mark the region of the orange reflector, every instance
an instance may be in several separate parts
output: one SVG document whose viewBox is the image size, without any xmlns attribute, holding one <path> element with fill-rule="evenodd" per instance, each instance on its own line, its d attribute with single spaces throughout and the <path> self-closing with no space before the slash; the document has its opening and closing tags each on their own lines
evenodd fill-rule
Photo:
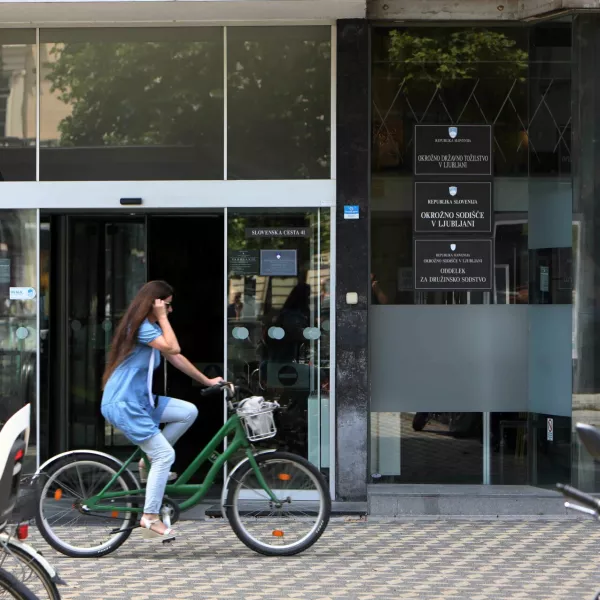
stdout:
<svg viewBox="0 0 600 600">
<path fill-rule="evenodd" d="M 282 473 L 278 475 L 278 478 L 283 481 L 290 481 L 291 479 L 291 475 L 284 473 Z"/>
<path fill-rule="evenodd" d="M 281 530 L 274 530 L 272 533 L 273 536 L 276 537 L 282 537 L 284 536 L 284 532 Z"/>
<path fill-rule="evenodd" d="M 24 455 L 24 451 L 21 449 L 20 449 L 16 452 L 15 457 L 15 461 L 18 461 L 22 459 Z"/>
<path fill-rule="evenodd" d="M 63 493 L 61 489 L 60 488 L 56 490 L 54 494 L 54 499 L 56 500 L 60 500 L 62 497 Z"/>
<path fill-rule="evenodd" d="M 119 513 L 117 510 L 113 510 L 111 513 L 111 515 L 113 518 L 117 518 Z"/>
</svg>

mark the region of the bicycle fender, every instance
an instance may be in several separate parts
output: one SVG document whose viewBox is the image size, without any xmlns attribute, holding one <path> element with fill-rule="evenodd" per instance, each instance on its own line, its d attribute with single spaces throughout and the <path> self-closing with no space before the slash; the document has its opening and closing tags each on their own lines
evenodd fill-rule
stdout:
<svg viewBox="0 0 600 600">
<path fill-rule="evenodd" d="M 248 456 L 242 460 L 232 469 L 227 478 L 227 481 L 223 487 L 221 499 L 221 510 L 222 516 L 225 521 L 229 521 L 226 516 L 225 505 L 228 493 L 230 480 L 237 470 L 243 465 L 249 461 Z M 276 452 L 278 449 L 270 449 L 268 450 L 261 451 L 254 454 L 255 457 L 261 455 Z"/>
<path fill-rule="evenodd" d="M 57 572 L 41 553 L 37 552 L 33 547 L 15 537 L 11 537 L 7 534 L 3 533 L 0 536 L 0 544 L 8 546 L 9 551 L 11 546 L 15 546 L 28 555 L 31 559 L 33 561 L 37 562 L 46 572 L 51 580 L 56 584 L 67 585 L 60 577 Z"/>
<path fill-rule="evenodd" d="M 115 466 L 120 469 L 123 465 L 123 462 L 111 455 L 95 450 L 83 450 L 74 450 L 61 453 L 49 459 L 38 468 L 33 477 L 34 480 L 48 467 L 57 461 L 65 457 L 83 453 L 101 456 L 113 462 Z M 125 469 L 139 485 L 139 480 L 129 468 Z"/>
</svg>

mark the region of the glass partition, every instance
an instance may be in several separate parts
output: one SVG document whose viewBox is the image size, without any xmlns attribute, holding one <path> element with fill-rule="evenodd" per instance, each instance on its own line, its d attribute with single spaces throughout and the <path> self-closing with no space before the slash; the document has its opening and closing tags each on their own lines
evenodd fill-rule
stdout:
<svg viewBox="0 0 600 600">
<path fill-rule="evenodd" d="M 228 211 L 227 226 L 228 299 L 227 318 L 227 371 L 229 380 L 246 387 L 249 393 L 280 402 L 281 410 L 276 413 L 277 437 L 257 444 L 269 448 L 276 447 L 305 456 L 327 476 L 330 469 L 329 421 L 331 417 L 329 392 L 330 386 L 330 209 L 257 209 L 253 210 Z"/>
<path fill-rule="evenodd" d="M 172 28 L 40 30 L 41 93 L 40 116 L 41 141 L 40 178 L 47 181 L 78 180 L 189 180 L 222 179 L 224 170 L 223 147 L 223 29 L 218 27 Z"/>
<path fill-rule="evenodd" d="M 37 101 L 35 35 L 35 30 L 5 30 L 0 30 L 0 181 L 36 181 L 36 123 Z"/>
<path fill-rule="evenodd" d="M 371 418 L 371 471 L 374 481 L 422 483 L 478 483 L 543 484 L 570 479 L 568 456 L 571 402 L 571 289 L 572 191 L 570 171 L 570 23 L 546 23 L 532 27 L 414 27 L 373 30 L 372 105 L 371 270 L 370 344 L 372 393 Z M 415 125 L 435 125 L 466 132 L 465 125 L 491 126 L 493 173 L 484 180 L 491 188 L 491 229 L 483 234 L 447 230 L 424 233 L 415 226 L 424 213 L 416 212 L 415 181 L 442 182 L 446 199 L 477 178 L 452 173 L 420 179 L 414 174 Z M 477 240 L 477 236 L 491 240 L 490 290 L 456 289 L 430 291 L 415 289 L 415 239 L 454 241 Z M 548 418 L 555 427 L 554 438 L 547 439 Z"/>
<path fill-rule="evenodd" d="M 38 231 L 36 210 L 0 210 L 0 427 L 27 402 L 32 406 L 30 443 L 24 467 L 28 474 L 36 470 L 36 430 L 38 420 L 36 410 L 36 358 L 38 334 L 37 329 L 37 239 Z"/>
<path fill-rule="evenodd" d="M 229 179 L 330 179 L 331 30 L 329 26 L 279 26 L 275 27 L 227 27 L 228 97 L 228 163 L 227 170 Z"/>
</svg>

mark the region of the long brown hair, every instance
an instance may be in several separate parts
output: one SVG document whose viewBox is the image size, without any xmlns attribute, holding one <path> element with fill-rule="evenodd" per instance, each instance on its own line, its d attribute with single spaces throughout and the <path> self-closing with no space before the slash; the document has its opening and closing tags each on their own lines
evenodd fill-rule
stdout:
<svg viewBox="0 0 600 600">
<path fill-rule="evenodd" d="M 114 371 L 127 357 L 135 347 L 138 331 L 143 321 L 151 314 L 155 300 L 160 299 L 164 300 L 173 294 L 173 289 L 167 282 L 158 280 L 146 283 L 139 291 L 131 303 L 116 329 L 102 381 L 103 388 Z"/>
</svg>

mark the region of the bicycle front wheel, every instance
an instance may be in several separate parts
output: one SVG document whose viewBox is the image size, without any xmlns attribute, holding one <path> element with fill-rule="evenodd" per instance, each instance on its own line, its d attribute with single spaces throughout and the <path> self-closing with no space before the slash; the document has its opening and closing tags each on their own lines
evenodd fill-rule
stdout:
<svg viewBox="0 0 600 600">
<path fill-rule="evenodd" d="M 61 600 L 61 596 L 56 584 L 41 564 L 32 556 L 11 541 L 0 540 L 0 549 L 3 550 L 3 555 L 0 559 L 0 566 L 9 572 L 25 585 L 40 599 L 47 598 L 50 600 Z"/>
<path fill-rule="evenodd" d="M 37 596 L 22 583 L 15 578 L 12 574 L 1 568 L 0 569 L 0 598 L 12 598 L 16 600 L 40 600 Z"/>
<path fill-rule="evenodd" d="M 228 489 L 226 513 L 233 530 L 243 543 L 256 552 L 271 556 L 286 556 L 298 554 L 313 545 L 323 533 L 329 521 L 331 509 L 331 501 L 325 479 L 315 466 L 300 456 L 278 451 L 255 456 L 261 476 L 280 502 L 275 503 L 262 488 L 250 463 L 246 462 L 233 474 Z"/>
</svg>

